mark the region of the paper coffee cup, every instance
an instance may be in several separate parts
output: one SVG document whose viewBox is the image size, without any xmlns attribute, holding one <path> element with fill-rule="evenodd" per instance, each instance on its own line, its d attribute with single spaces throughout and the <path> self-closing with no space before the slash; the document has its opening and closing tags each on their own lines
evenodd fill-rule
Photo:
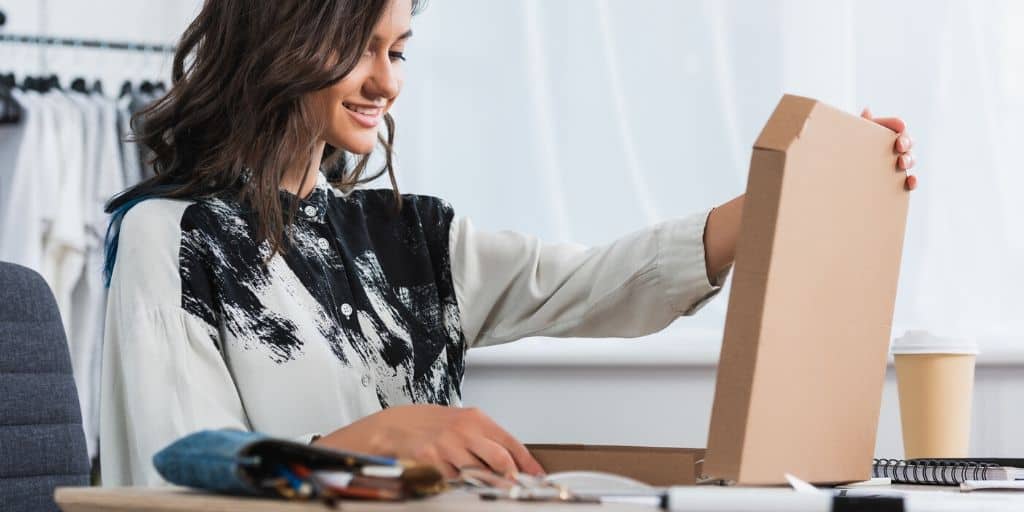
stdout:
<svg viewBox="0 0 1024 512">
<path fill-rule="evenodd" d="M 894 342 L 892 351 L 896 368 L 905 458 L 967 457 L 970 433 L 972 395 L 977 347 L 971 340 L 933 335 L 925 331 L 910 331 Z"/>
</svg>

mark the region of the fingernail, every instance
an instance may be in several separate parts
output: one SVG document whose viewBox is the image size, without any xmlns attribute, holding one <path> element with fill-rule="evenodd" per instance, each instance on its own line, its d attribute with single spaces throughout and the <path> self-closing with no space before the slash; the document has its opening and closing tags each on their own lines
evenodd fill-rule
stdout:
<svg viewBox="0 0 1024 512">
<path fill-rule="evenodd" d="M 909 145 L 909 138 L 905 136 L 901 136 L 899 139 L 899 147 L 900 151 L 905 151 L 908 149 Z"/>
<path fill-rule="evenodd" d="M 917 180 L 916 176 L 912 175 L 908 175 L 905 182 L 907 190 L 913 190 L 917 185 Z"/>
<path fill-rule="evenodd" d="M 909 163 L 910 163 L 908 155 L 904 154 L 899 156 L 899 166 L 898 164 L 899 169 L 903 170 L 907 170 L 909 167 Z"/>
</svg>

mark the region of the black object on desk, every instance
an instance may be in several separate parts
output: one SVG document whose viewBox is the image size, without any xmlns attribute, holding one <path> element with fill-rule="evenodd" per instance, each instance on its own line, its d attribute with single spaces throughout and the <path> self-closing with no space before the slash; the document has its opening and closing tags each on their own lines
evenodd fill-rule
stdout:
<svg viewBox="0 0 1024 512">
<path fill-rule="evenodd" d="M 872 497 L 856 496 L 837 496 L 833 498 L 832 512 L 904 512 L 904 501 L 902 497 L 884 496 Z"/>
</svg>

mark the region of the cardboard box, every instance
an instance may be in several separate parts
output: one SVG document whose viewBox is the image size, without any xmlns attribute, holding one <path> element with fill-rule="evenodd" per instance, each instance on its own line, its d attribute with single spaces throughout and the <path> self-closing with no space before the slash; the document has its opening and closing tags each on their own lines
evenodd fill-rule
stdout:
<svg viewBox="0 0 1024 512">
<path fill-rule="evenodd" d="M 808 98 L 784 95 L 756 142 L 752 158 L 718 372 L 704 473 L 741 484 L 783 484 L 785 471 L 814 483 L 839 483 L 868 479 L 874 452 L 908 205 L 904 172 L 896 171 L 895 133 L 879 125 Z"/>
<path fill-rule="evenodd" d="M 654 486 L 693 485 L 700 470 L 700 464 L 704 455 L 704 449 L 670 448 L 598 445 L 546 444 L 528 444 L 527 448 L 548 473 L 571 471 L 601 471 L 629 477 Z"/>
<path fill-rule="evenodd" d="M 745 485 L 785 484 L 785 472 L 814 483 L 831 484 L 866 480 L 870 478 L 908 205 L 904 172 L 896 171 L 895 133 L 879 125 L 808 98 L 784 95 L 754 145 L 720 360 L 706 456 L 698 449 L 562 445 L 533 445 L 528 448 L 548 471 L 595 470 L 625 475 L 655 485 L 689 485 L 701 477 Z"/>
</svg>

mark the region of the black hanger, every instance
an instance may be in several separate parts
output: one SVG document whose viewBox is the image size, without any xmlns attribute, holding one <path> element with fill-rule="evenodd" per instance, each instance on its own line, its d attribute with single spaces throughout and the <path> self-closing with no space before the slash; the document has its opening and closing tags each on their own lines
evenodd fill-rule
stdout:
<svg viewBox="0 0 1024 512">
<path fill-rule="evenodd" d="M 46 80 L 46 90 L 47 92 L 53 89 L 60 90 L 58 91 L 63 91 L 59 78 L 56 74 L 51 74 Z"/>
<path fill-rule="evenodd" d="M 86 82 L 84 78 L 79 77 L 73 80 L 71 84 L 70 89 L 84 94 L 88 94 L 89 92 Z"/>
<path fill-rule="evenodd" d="M 119 97 L 124 97 L 133 94 L 133 83 L 129 80 L 125 80 L 122 85 Z"/>
<path fill-rule="evenodd" d="M 140 87 L 141 92 L 148 95 L 153 95 L 155 87 L 153 83 L 148 80 L 144 80 Z"/>
<path fill-rule="evenodd" d="M 97 79 L 96 79 L 93 84 L 92 88 L 92 92 L 102 95 L 103 93 L 103 89 L 101 80 Z"/>
<path fill-rule="evenodd" d="M 15 86 L 13 74 L 0 76 L 0 124 L 13 124 L 21 122 L 23 110 L 21 106 L 16 100 L 10 90 Z"/>
<path fill-rule="evenodd" d="M 165 85 L 165 82 L 161 80 L 156 83 L 156 89 L 159 95 L 163 96 L 167 93 L 167 89 Z"/>
</svg>

